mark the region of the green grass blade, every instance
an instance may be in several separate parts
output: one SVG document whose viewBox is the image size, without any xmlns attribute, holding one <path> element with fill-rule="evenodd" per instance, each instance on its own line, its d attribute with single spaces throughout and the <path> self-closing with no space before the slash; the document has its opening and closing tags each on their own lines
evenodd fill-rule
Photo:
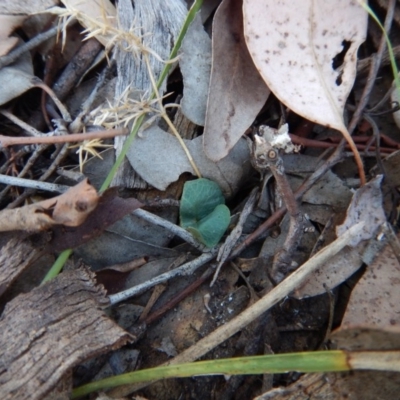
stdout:
<svg viewBox="0 0 400 400">
<path fill-rule="evenodd" d="M 366 2 L 362 1 L 361 4 L 363 7 L 374 20 L 378 25 L 382 31 L 385 37 L 386 42 L 388 49 L 392 70 L 397 91 L 399 92 L 399 98 L 400 96 L 400 79 L 396 62 L 392 45 L 386 31 L 384 27 L 374 12 Z"/>
<path fill-rule="evenodd" d="M 205 361 L 185 364 L 165 366 L 156 368 L 142 370 L 100 380 L 77 388 L 73 390 L 72 398 L 76 398 L 97 391 L 107 389 L 123 385 L 169 378 L 186 377 L 201 375 L 226 374 L 231 375 L 248 375 L 270 373 L 281 373 L 291 371 L 295 371 L 307 373 L 312 372 L 345 371 L 350 369 L 347 363 L 347 356 L 344 351 L 336 350 L 334 351 L 324 351 L 280 354 Z"/>
<path fill-rule="evenodd" d="M 54 263 L 50 270 L 49 270 L 44 278 L 41 283 L 42 284 L 52 279 L 58 275 L 62 269 L 65 263 L 68 259 L 71 254 L 72 254 L 72 250 L 71 249 L 67 249 L 62 252 Z"/>
</svg>

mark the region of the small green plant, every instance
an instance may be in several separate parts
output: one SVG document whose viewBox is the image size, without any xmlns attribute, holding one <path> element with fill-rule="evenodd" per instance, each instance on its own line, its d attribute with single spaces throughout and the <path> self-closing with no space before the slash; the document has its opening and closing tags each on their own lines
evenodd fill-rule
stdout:
<svg viewBox="0 0 400 400">
<path fill-rule="evenodd" d="M 213 247 L 218 243 L 228 227 L 230 220 L 230 212 L 228 208 L 225 204 L 225 199 L 218 185 L 214 182 L 204 178 L 186 182 L 183 191 L 180 208 L 180 225 L 191 233 L 201 242 L 208 247 Z"/>
</svg>

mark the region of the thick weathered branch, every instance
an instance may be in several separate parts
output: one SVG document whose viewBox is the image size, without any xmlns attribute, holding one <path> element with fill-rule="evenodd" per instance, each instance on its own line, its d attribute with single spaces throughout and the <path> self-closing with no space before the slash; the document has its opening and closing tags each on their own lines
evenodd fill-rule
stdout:
<svg viewBox="0 0 400 400">
<path fill-rule="evenodd" d="M 51 389 L 55 387 L 64 374 L 74 366 L 88 358 L 122 346 L 129 340 L 129 334 L 109 319 L 101 309 L 109 304 L 104 288 L 95 284 L 92 273 L 83 269 L 62 273 L 56 278 L 26 294 L 21 295 L 8 303 L 0 320 L 0 396 L 2 400 L 29 400 L 42 399 Z"/>
</svg>

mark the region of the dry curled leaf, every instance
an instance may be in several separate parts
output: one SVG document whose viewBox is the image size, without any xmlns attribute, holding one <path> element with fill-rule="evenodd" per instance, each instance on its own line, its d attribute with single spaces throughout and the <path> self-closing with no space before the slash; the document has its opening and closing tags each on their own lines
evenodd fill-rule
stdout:
<svg viewBox="0 0 400 400">
<path fill-rule="evenodd" d="M 59 196 L 30 205 L 24 206 L 20 208 L 8 210 L 8 209 L 0 211 L 0 231 L 22 230 L 31 231 L 37 231 L 44 230 L 54 225 L 78 226 L 83 223 L 89 214 L 96 208 L 99 198 L 96 189 L 90 185 L 87 179 L 86 179 L 70 189 L 66 192 Z"/>
</svg>

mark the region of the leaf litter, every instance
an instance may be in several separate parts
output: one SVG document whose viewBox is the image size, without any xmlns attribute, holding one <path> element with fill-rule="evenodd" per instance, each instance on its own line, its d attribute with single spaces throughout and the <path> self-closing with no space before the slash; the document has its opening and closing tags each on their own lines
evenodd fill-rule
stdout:
<svg viewBox="0 0 400 400">
<path fill-rule="evenodd" d="M 390 236 L 387 223 L 397 226 L 399 132 L 393 120 L 390 131 L 375 123 L 381 118 L 368 112 L 368 86 L 364 88 L 365 75 L 356 80 L 357 51 L 370 62 L 370 76 L 376 75 L 383 49 L 375 44 L 381 40 L 359 3 L 305 2 L 301 4 L 229 0 L 204 5 L 207 21 L 196 18 L 185 38 L 173 70 L 156 98 L 150 98 L 152 77 L 158 79 L 184 20 L 186 5 L 179 0 L 161 6 L 153 2 L 120 0 L 115 8 L 110 2 L 63 2 L 65 7 L 52 8 L 53 27 L 61 23 L 60 35 L 66 47 L 72 41 L 71 28 L 73 16 L 82 32 L 77 51 L 66 52 L 64 61 L 49 62 L 60 47 L 47 38 L 39 56 L 48 61 L 40 63 L 35 44 L 0 70 L 3 137 L 44 136 L 50 141 L 57 136 L 123 128 L 141 118 L 146 121 L 131 146 L 115 183 L 121 188 L 98 192 L 113 162 L 112 149 L 102 153 L 104 160 L 91 158 L 82 164 L 72 147 L 77 147 L 82 160 L 89 155 L 84 143 L 36 147 L 12 142 L 2 149 L 1 174 L 62 183 L 73 188 L 59 196 L 37 201 L 32 190 L 10 185 L 0 192 L 2 206 L 0 230 L 11 230 L 0 235 L 0 288 L 3 310 L 0 361 L 13 375 L 3 375 L 0 391 L 4 398 L 24 398 L 7 390 L 16 387 L 21 361 L 30 371 L 22 377 L 22 391 L 32 398 L 58 393 L 56 386 L 64 386 L 66 399 L 71 389 L 71 367 L 77 384 L 139 368 L 163 364 L 192 361 L 207 354 L 207 358 L 316 350 L 335 341 L 340 348 L 398 349 L 397 285 L 399 250 L 397 239 Z M 359 372 L 349 375 L 306 375 L 295 383 L 286 374 L 262 379 L 251 377 L 203 377 L 113 389 L 106 395 L 115 399 L 139 390 L 140 397 L 163 399 L 185 397 L 206 398 L 289 398 L 305 389 L 314 398 L 378 398 L 383 392 L 387 399 L 399 390 L 391 374 Z M 197 239 L 205 218 L 208 231 L 219 221 L 214 212 L 189 226 L 179 227 L 180 202 L 190 209 L 193 198 L 184 194 L 185 183 L 191 183 L 197 174 L 218 184 L 226 200 L 224 222 L 229 228 L 218 244 L 208 251 Z M 17 296 L 12 287 L 34 263 L 44 270 L 50 267 L 43 254 L 57 254 L 68 247 L 75 252 L 58 277 L 40 287 L 25 281 L 26 294 Z M 367 175 L 365 186 L 361 164 L 335 142 L 334 129 L 345 136 L 355 156 L 361 154 Z M 0 48 L 17 45 L 17 36 L 5 29 Z M 30 343 L 28 349 L 12 332 L 22 323 Z M 243 136 L 253 145 L 263 136 L 265 152 L 251 152 Z M 99 279 L 111 291 L 106 294 L 88 269 L 99 270 Z M 377 91 L 390 90 L 392 78 L 387 83 L 373 80 Z M 39 85 L 51 95 L 57 107 L 42 94 L 30 89 Z M 177 125 L 183 143 L 171 134 L 169 119 Z M 279 285 L 274 270 L 277 265 L 287 272 Z M 43 354 L 39 361 L 23 361 L 31 354 Z M 107 312 L 123 329 L 99 310 L 113 303 Z M 277 144 L 275 131 L 283 133 L 286 142 Z M 130 339 L 131 345 L 105 355 L 110 349 L 120 347 Z M 25 16 L 18 21 L 20 33 L 25 31 Z M 297 154 L 283 154 L 282 147 L 295 149 Z M 85 323 L 85 328 L 73 324 L 69 318 Z M 124 139 L 116 139 L 118 155 Z M 276 262 L 284 247 L 287 257 Z M 87 311 L 78 310 L 82 297 Z M 392 29 L 397 34 L 400 26 L 394 21 Z M 113 146 L 112 139 L 105 138 L 105 146 Z M 82 175 L 93 181 L 96 189 L 88 184 Z M 101 100 L 98 89 L 109 94 Z M 386 8 L 388 21 L 393 3 Z M 181 144 L 188 149 L 193 165 Z M 216 260 L 221 271 L 215 275 Z M 383 153 L 392 155 L 381 162 Z"/>
</svg>

